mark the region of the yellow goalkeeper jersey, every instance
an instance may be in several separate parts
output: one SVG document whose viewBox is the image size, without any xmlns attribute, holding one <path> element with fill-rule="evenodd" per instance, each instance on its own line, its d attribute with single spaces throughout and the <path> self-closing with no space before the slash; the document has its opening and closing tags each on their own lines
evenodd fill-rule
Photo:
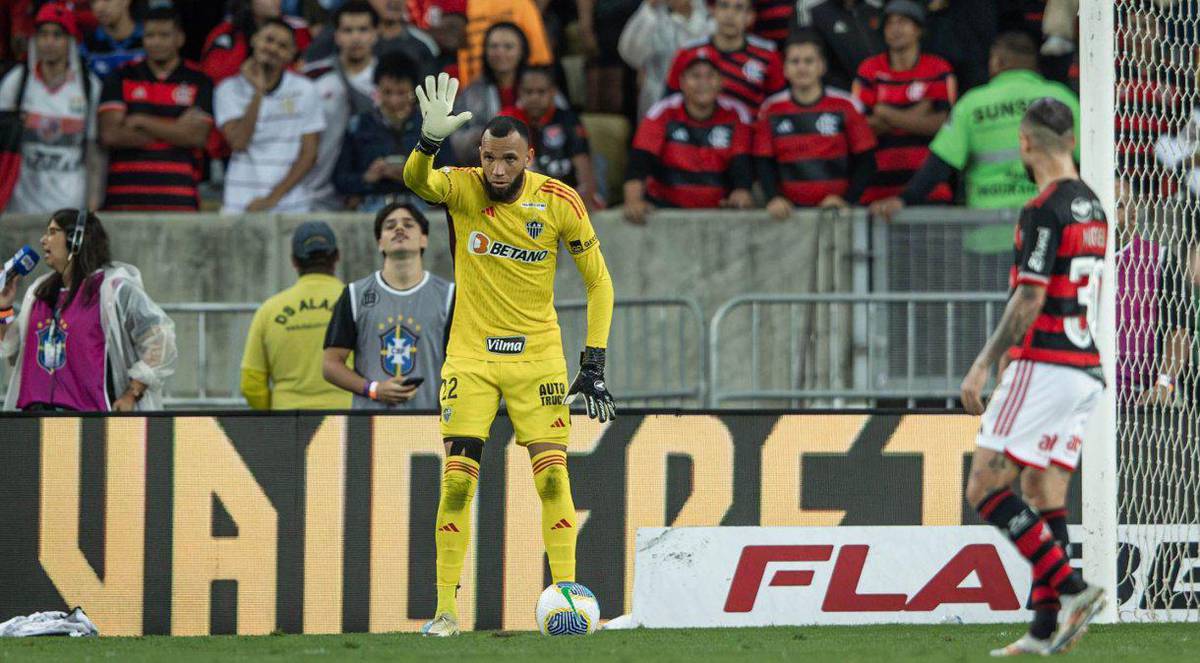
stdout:
<svg viewBox="0 0 1200 663">
<path fill-rule="evenodd" d="M 456 292 L 447 355 L 495 361 L 529 361 L 563 356 L 561 335 L 554 306 L 554 283 L 560 244 L 566 248 L 583 276 L 588 302 L 587 346 L 605 348 L 611 322 L 613 289 L 597 238 L 581 198 L 571 187 L 544 175 L 526 170 L 521 195 L 511 203 L 496 202 L 487 197 L 481 168 L 432 168 L 432 157 L 414 149 L 404 168 L 404 180 L 410 189 L 427 201 L 447 207 L 451 251 L 454 262 Z"/>
</svg>

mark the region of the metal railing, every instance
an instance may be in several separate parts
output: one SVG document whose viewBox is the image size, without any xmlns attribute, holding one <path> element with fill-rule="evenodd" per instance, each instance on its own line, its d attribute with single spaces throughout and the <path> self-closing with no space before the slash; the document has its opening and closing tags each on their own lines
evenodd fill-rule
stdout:
<svg viewBox="0 0 1200 663">
<path fill-rule="evenodd" d="M 698 407 L 706 403 L 705 366 L 707 352 L 705 319 L 700 304 L 693 298 L 644 298 L 619 299 L 615 304 L 609 340 L 609 362 L 606 368 L 606 379 L 625 406 Z M 586 334 L 586 300 L 565 300 L 556 304 L 563 336 L 563 346 L 572 373 L 577 366 L 577 358 L 582 350 Z"/>
<path fill-rule="evenodd" d="M 971 292 L 965 293 L 914 293 L 754 295 L 737 296 L 719 307 L 707 325 L 700 304 L 693 298 L 636 298 L 617 301 L 609 341 L 608 381 L 626 407 L 779 407 L 877 405 L 883 402 L 913 406 L 937 401 L 953 407 L 960 378 L 1003 312 L 1005 293 Z M 175 319 L 181 359 L 164 404 L 169 408 L 245 408 L 239 389 L 241 349 L 257 303 L 177 303 L 162 306 Z M 586 333 L 586 301 L 564 300 L 556 303 L 569 367 L 573 374 Z"/>
<path fill-rule="evenodd" d="M 180 360 L 164 401 L 166 408 L 246 408 L 246 402 L 240 394 L 240 366 L 241 352 L 227 352 L 220 354 L 226 374 L 225 388 L 215 395 L 209 384 L 210 362 L 210 322 L 229 326 L 217 337 L 224 336 L 228 343 L 222 344 L 225 349 L 243 348 L 251 319 L 261 304 L 243 302 L 233 303 L 192 302 L 184 303 L 163 304 L 162 308 L 175 321 Z M 184 350 L 190 339 L 195 349 L 193 364 L 186 363 Z M 180 388 L 191 372 L 193 387 L 191 391 Z M 245 321 L 210 320 L 217 316 L 221 318 L 241 316 Z M 181 316 L 194 315 L 194 328 Z"/>
<path fill-rule="evenodd" d="M 843 406 L 850 404 L 876 404 L 882 400 L 898 400 L 913 408 L 921 401 L 938 400 L 952 408 L 961 376 L 999 317 L 1006 299 L 1005 293 L 973 292 L 969 293 L 915 293 L 748 295 L 734 298 L 719 308 L 711 320 L 709 334 L 709 407 L 718 408 L 731 401 L 748 402 L 753 406 L 798 407 L 805 405 Z"/>
<path fill-rule="evenodd" d="M 609 344 L 612 361 L 607 368 L 607 379 L 626 406 L 701 406 L 705 401 L 705 322 L 699 303 L 693 298 L 633 298 L 616 301 Z M 245 408 L 240 392 L 240 359 L 251 318 L 260 305 L 252 303 L 191 303 L 163 304 L 163 309 L 175 320 L 181 357 L 164 405 L 171 408 Z M 586 300 L 566 300 L 556 303 L 567 361 L 574 372 L 586 335 Z M 224 352 L 210 353 L 215 336 Z M 185 353 L 185 347 L 193 347 L 195 352 Z M 216 377 L 218 386 L 212 385 L 211 378 Z"/>
</svg>

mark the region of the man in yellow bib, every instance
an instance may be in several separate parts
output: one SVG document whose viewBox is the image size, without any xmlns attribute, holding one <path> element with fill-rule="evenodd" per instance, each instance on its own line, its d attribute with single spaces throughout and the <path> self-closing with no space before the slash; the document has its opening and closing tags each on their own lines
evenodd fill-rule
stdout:
<svg viewBox="0 0 1200 663">
<path fill-rule="evenodd" d="M 614 299 L 611 281 L 583 201 L 573 189 L 557 180 L 526 169 L 534 157 L 527 125 L 509 116 L 491 119 L 480 141 L 480 167 L 432 169 L 433 160 L 443 141 L 472 117 L 469 112 L 451 115 L 459 82 L 443 73 L 416 91 L 422 114 L 421 140 L 404 166 L 404 180 L 409 189 L 430 203 L 446 206 L 455 271 L 456 295 L 440 389 L 441 427 L 446 453 L 436 525 L 438 603 L 434 619 L 422 628 L 423 635 L 457 636 L 456 593 L 469 537 L 470 507 L 478 482 L 480 454 L 503 396 L 519 443 L 529 451 L 535 485 L 542 504 L 542 530 L 553 581 L 566 582 L 575 580 L 576 517 L 565 460 L 570 424 L 568 404 L 582 394 L 589 416 L 603 422 L 615 418 L 615 405 L 604 381 L 605 355 Z M 570 388 L 553 299 L 553 287 L 560 242 L 574 260 L 586 286 L 588 330 L 580 371 Z"/>
</svg>

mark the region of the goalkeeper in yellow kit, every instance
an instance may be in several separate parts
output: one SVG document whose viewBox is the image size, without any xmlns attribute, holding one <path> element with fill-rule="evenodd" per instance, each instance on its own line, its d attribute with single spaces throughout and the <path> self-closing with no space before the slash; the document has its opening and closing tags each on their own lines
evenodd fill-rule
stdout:
<svg viewBox="0 0 1200 663">
<path fill-rule="evenodd" d="M 582 394 L 590 416 L 603 422 L 615 418 L 614 402 L 604 383 L 605 354 L 614 298 L 610 277 L 583 202 L 575 191 L 558 180 L 527 170 L 534 157 L 527 126 L 514 118 L 498 117 L 489 122 L 480 143 L 481 168 L 432 168 L 433 160 L 443 140 L 471 118 L 471 113 L 451 114 L 459 82 L 443 73 L 416 90 L 422 114 L 422 138 L 403 168 L 405 185 L 428 202 L 446 206 L 455 271 L 456 296 L 441 384 L 441 427 L 446 453 L 436 527 L 438 603 L 434 619 L 421 629 L 426 636 L 458 635 L 456 592 L 469 538 L 470 506 L 477 486 L 481 453 L 502 396 L 505 400 L 518 444 L 528 448 L 535 485 L 542 504 L 542 532 L 554 582 L 575 580 L 576 518 L 565 457 L 570 428 L 568 404 Z M 586 285 L 588 331 L 579 374 L 567 389 L 567 372 L 553 300 L 553 285 L 560 242 L 575 261 Z"/>
</svg>

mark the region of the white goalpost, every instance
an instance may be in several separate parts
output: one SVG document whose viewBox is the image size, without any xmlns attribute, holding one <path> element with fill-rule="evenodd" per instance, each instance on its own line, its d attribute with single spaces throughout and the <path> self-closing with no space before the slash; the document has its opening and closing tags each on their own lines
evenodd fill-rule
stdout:
<svg viewBox="0 0 1200 663">
<path fill-rule="evenodd" d="M 1107 387 L 1100 405 L 1090 423 L 1084 460 L 1082 464 L 1084 576 L 1090 582 L 1104 584 L 1111 598 L 1116 596 L 1117 504 L 1117 470 L 1115 370 L 1115 284 L 1114 234 L 1110 231 L 1100 294 L 1100 310 L 1095 317 L 1100 327 L 1094 337 L 1101 354 Z M 1080 7 L 1079 42 L 1080 56 L 1081 176 L 1097 193 L 1109 219 L 1114 218 L 1115 195 L 1114 87 L 1115 83 L 1113 10 L 1111 0 L 1082 0 Z M 1108 607 L 1096 619 L 1100 622 L 1114 622 L 1117 614 L 1115 600 L 1110 600 Z"/>
<path fill-rule="evenodd" d="M 1200 9 L 1190 0 L 1081 0 L 1079 22 L 1082 178 L 1096 190 L 1110 221 L 1109 243 L 1094 333 L 1104 362 L 1107 386 L 1102 404 L 1092 421 L 1082 465 L 1084 574 L 1088 581 L 1106 586 L 1112 599 L 1097 621 L 1199 621 L 1200 609 L 1200 431 L 1197 427 L 1197 304 L 1200 300 L 1200 270 L 1189 267 L 1199 255 L 1200 183 L 1200 122 L 1190 121 L 1197 102 L 1197 58 L 1200 54 Z M 1118 238 L 1117 182 L 1121 190 L 1130 229 Z"/>
</svg>

